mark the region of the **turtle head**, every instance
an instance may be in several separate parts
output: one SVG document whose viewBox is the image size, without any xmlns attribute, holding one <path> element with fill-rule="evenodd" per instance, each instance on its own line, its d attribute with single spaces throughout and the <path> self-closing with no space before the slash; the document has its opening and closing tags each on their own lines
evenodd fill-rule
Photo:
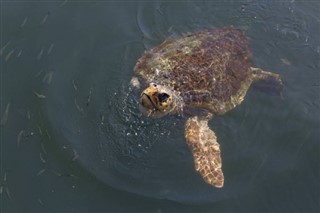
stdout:
<svg viewBox="0 0 320 213">
<path fill-rule="evenodd" d="M 168 114 L 172 114 L 178 111 L 179 107 L 179 100 L 175 94 L 172 90 L 165 86 L 154 83 L 150 83 L 149 87 L 148 87 L 141 93 L 140 98 L 140 109 L 142 113 L 149 117 L 157 118 L 162 117 Z"/>
</svg>

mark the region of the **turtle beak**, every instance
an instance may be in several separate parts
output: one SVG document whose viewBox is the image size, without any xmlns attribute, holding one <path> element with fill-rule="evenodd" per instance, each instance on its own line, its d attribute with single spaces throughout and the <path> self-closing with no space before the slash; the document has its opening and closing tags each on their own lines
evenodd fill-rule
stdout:
<svg viewBox="0 0 320 213">
<path fill-rule="evenodd" d="M 159 118 L 164 116 L 170 113 L 175 109 L 173 106 L 171 94 L 163 87 L 159 85 L 159 86 L 155 84 L 151 84 L 150 86 L 143 91 L 142 92 L 140 96 L 139 107 L 141 112 L 148 117 Z"/>
<path fill-rule="evenodd" d="M 159 110 L 159 109 L 156 104 L 157 100 L 151 96 L 150 97 L 147 93 L 143 92 L 140 97 L 140 104 L 145 107 L 149 109 L 154 109 Z"/>
</svg>

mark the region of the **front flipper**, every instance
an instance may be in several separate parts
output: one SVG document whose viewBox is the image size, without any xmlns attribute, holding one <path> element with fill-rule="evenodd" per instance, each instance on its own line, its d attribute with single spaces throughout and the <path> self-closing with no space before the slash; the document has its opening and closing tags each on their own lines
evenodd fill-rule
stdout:
<svg viewBox="0 0 320 213">
<path fill-rule="evenodd" d="M 259 68 L 250 67 L 253 75 L 253 84 L 252 86 L 256 89 L 260 90 L 260 91 L 281 97 L 282 97 L 282 93 L 283 89 L 284 86 L 279 74 L 276 74 L 271 72 L 265 71 Z"/>
<path fill-rule="evenodd" d="M 140 89 L 141 88 L 141 84 L 138 78 L 138 77 L 135 76 L 131 78 L 130 84 L 131 88 L 136 89 Z"/>
<path fill-rule="evenodd" d="M 220 153 L 220 146 L 217 142 L 217 139 L 214 133 L 208 126 L 208 122 L 212 117 L 201 117 L 195 116 L 190 118 L 186 121 L 185 128 L 185 138 L 194 158 L 195 168 L 202 176 L 207 183 L 219 188 L 223 187 L 224 183 L 224 178 L 223 173 L 221 167 L 222 165 Z"/>
</svg>

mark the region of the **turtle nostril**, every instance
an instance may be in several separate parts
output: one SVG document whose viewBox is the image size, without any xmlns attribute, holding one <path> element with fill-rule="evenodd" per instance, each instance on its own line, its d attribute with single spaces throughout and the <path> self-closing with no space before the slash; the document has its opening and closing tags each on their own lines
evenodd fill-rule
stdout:
<svg viewBox="0 0 320 213">
<path fill-rule="evenodd" d="M 159 93 L 157 96 L 160 102 L 166 101 L 169 97 L 170 96 L 166 93 Z"/>
</svg>

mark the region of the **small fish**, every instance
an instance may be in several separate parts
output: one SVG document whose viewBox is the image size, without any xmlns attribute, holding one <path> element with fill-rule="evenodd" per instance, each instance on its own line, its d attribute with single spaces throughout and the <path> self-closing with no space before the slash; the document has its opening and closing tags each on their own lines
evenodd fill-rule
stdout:
<svg viewBox="0 0 320 213">
<path fill-rule="evenodd" d="M 47 154 L 47 152 L 45 148 L 43 143 L 41 143 L 41 148 L 44 153 Z"/>
<path fill-rule="evenodd" d="M 44 70 L 40 70 L 36 75 L 36 77 L 39 77 L 42 73 Z"/>
<path fill-rule="evenodd" d="M 50 15 L 49 11 L 43 18 L 40 24 L 43 25 L 47 20 L 49 15 Z"/>
<path fill-rule="evenodd" d="M 47 136 L 50 141 L 51 137 L 48 131 L 47 130 L 45 131 Z"/>
<path fill-rule="evenodd" d="M 21 130 L 18 135 L 17 138 L 17 143 L 18 149 L 20 146 L 20 142 L 21 144 L 22 137 L 24 134 L 24 130 Z"/>
<path fill-rule="evenodd" d="M 92 88 L 90 88 L 89 93 L 87 100 L 86 106 L 89 106 L 90 100 L 91 102 Z"/>
<path fill-rule="evenodd" d="M 77 179 L 79 179 L 79 177 L 75 175 L 70 173 L 67 173 L 61 176 L 69 177 Z"/>
<path fill-rule="evenodd" d="M 10 200 L 12 200 L 12 198 L 8 187 L 5 187 L 5 190 L 7 195 Z"/>
<path fill-rule="evenodd" d="M 25 18 L 20 26 L 21 27 L 23 27 L 26 23 L 28 19 L 28 17 L 25 17 Z"/>
<path fill-rule="evenodd" d="M 62 175 L 62 174 L 55 170 L 52 170 L 52 173 L 59 177 L 63 176 Z"/>
<path fill-rule="evenodd" d="M 64 0 L 60 5 L 60 7 L 64 6 L 68 1 L 69 0 Z"/>
<path fill-rule="evenodd" d="M 53 49 L 54 45 L 54 43 L 51 43 L 51 44 L 48 49 L 47 52 L 48 56 L 50 54 Z"/>
<path fill-rule="evenodd" d="M 42 135 L 42 131 L 39 125 L 38 127 L 37 125 L 40 135 Z"/>
<path fill-rule="evenodd" d="M 37 98 L 42 99 L 46 98 L 46 96 L 35 91 L 33 93 L 35 94 Z"/>
<path fill-rule="evenodd" d="M 101 117 L 101 119 L 100 124 L 103 125 L 104 123 L 105 118 L 103 114 Z"/>
<path fill-rule="evenodd" d="M 77 87 L 75 82 L 76 81 L 72 80 L 72 84 L 75 91 L 77 91 Z"/>
<path fill-rule="evenodd" d="M 5 58 L 5 61 L 8 61 L 13 53 L 15 52 L 15 49 L 14 49 L 10 51 Z"/>
<path fill-rule="evenodd" d="M 44 169 L 40 170 L 37 174 L 37 176 L 39 176 L 43 174 L 46 170 L 47 169 Z"/>
<path fill-rule="evenodd" d="M 73 161 L 75 161 L 79 156 L 75 149 L 73 149 L 73 155 L 74 153 L 72 160 Z"/>
<path fill-rule="evenodd" d="M 32 119 L 31 118 L 31 114 L 30 110 L 27 110 L 27 114 L 26 115 L 28 120 Z"/>
<path fill-rule="evenodd" d="M 40 205 L 44 206 L 44 205 L 43 201 L 39 198 L 38 197 L 38 201 Z"/>
<path fill-rule="evenodd" d="M 37 56 L 37 60 L 40 60 L 43 54 L 44 50 L 42 47 L 41 49 Z"/>
<path fill-rule="evenodd" d="M 77 100 L 75 97 L 74 102 L 76 107 L 79 112 L 83 112 L 83 109 L 78 105 Z"/>
<path fill-rule="evenodd" d="M 9 46 L 11 42 L 9 41 L 1 48 L 0 52 L 0 56 L 3 54 L 7 46 Z"/>
<path fill-rule="evenodd" d="M 39 155 L 39 156 L 42 163 L 46 163 L 46 161 L 43 156 L 41 152 Z"/>
<path fill-rule="evenodd" d="M 10 101 L 9 104 L 8 102 L 4 113 L 1 119 L 0 124 L 2 126 L 4 126 L 6 123 L 7 122 L 10 108 L 10 104 L 11 106 Z"/>
<path fill-rule="evenodd" d="M 160 15 L 164 16 L 164 14 L 160 7 L 159 6 L 156 10 Z"/>
<path fill-rule="evenodd" d="M 22 50 L 20 50 L 17 55 L 16 57 L 19 58 L 21 56 L 22 52 Z"/>
<path fill-rule="evenodd" d="M 43 82 L 48 83 L 46 84 L 50 84 L 52 80 L 54 72 L 52 71 L 47 73 L 46 74 L 43 78 Z"/>
<path fill-rule="evenodd" d="M 5 172 L 4 174 L 3 181 L 6 182 L 7 180 L 7 173 Z"/>
</svg>

